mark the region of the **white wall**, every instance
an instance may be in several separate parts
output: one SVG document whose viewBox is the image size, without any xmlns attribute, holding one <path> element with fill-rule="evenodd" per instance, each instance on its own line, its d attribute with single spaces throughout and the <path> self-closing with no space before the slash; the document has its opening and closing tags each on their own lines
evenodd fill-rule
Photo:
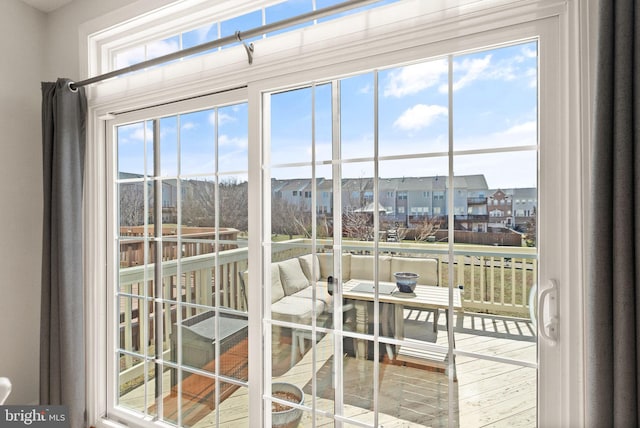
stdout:
<svg viewBox="0 0 640 428">
<path fill-rule="evenodd" d="M 17 0 L 1 0 L 0 5 L 0 51 L 3 57 L 0 73 L 0 131 L 0 196 L 2 200 L 0 211 L 1 238 L 0 251 L 0 358 L 0 376 L 9 376 L 13 384 L 13 391 L 8 401 L 9 405 L 38 403 L 39 339 L 42 216 L 41 131 L 41 99 L 40 82 L 43 76 L 46 15 Z"/>
<path fill-rule="evenodd" d="M 0 73 L 0 166 L 0 195 L 2 202 L 0 209 L 1 244 L 0 251 L 0 375 L 12 378 L 13 390 L 6 404 L 36 404 L 39 400 L 39 359 L 42 216 L 41 99 L 40 81 L 54 81 L 58 77 L 79 78 L 79 25 L 132 2 L 128 0 L 78 0 L 50 14 L 45 14 L 30 7 L 18 0 L 0 0 L 0 51 L 3 57 Z"/>
<path fill-rule="evenodd" d="M 48 14 L 47 19 L 48 23 L 47 42 L 48 55 L 46 72 L 48 80 L 54 80 L 59 77 L 67 77 L 75 80 L 83 78 L 80 74 L 80 34 L 79 27 L 87 22 L 92 21 L 120 8 L 136 3 L 130 0 L 76 0 L 59 9 Z"/>
</svg>

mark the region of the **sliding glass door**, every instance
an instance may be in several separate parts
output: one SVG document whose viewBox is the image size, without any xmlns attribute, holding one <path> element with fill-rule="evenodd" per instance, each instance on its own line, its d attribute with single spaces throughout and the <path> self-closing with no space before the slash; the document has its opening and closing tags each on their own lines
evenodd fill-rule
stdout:
<svg viewBox="0 0 640 428">
<path fill-rule="evenodd" d="M 545 198 L 540 189 L 540 152 L 546 148 L 540 138 L 541 38 L 534 37 L 355 74 L 337 79 L 316 82 L 264 94 L 265 142 L 269 154 L 263 168 L 269 193 L 264 213 L 271 218 L 264 236 L 264 320 L 270 348 L 264 362 L 270 381 L 273 423 L 285 413 L 301 420 L 302 426 L 415 424 L 419 426 L 535 426 L 537 422 L 538 380 L 537 294 L 540 271 L 540 228 L 547 224 L 539 217 Z M 284 406 L 288 400 L 299 400 L 296 405 Z"/>
<path fill-rule="evenodd" d="M 108 408 L 113 416 L 151 426 L 156 422 L 177 426 L 544 426 L 555 420 L 557 403 L 549 399 L 559 369 L 548 362 L 556 356 L 553 317 L 559 315 L 548 299 L 538 305 L 538 292 L 550 296 L 548 281 L 564 271 L 559 255 L 562 232 L 555 211 L 561 196 L 561 150 L 555 76 L 558 57 L 551 20 L 386 56 L 358 59 L 328 76 L 327 67 L 250 82 L 245 88 L 120 114 L 109 121 L 109 208 L 113 218 L 108 229 L 110 257 L 108 308 Z"/>
</svg>

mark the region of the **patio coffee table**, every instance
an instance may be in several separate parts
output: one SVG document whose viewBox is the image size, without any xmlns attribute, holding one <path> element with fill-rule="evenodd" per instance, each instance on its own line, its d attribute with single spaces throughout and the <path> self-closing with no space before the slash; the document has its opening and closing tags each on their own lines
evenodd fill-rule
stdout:
<svg viewBox="0 0 640 428">
<path fill-rule="evenodd" d="M 454 288 L 452 302 L 449 306 L 449 288 L 445 287 L 418 285 L 413 293 L 402 293 L 398 291 L 395 284 L 390 282 L 378 281 L 378 302 L 391 304 L 395 307 L 393 323 L 394 328 L 393 337 L 397 339 L 404 339 L 404 307 L 434 310 L 444 310 L 446 314 L 446 322 L 448 338 L 455 349 L 455 340 L 453 332 L 449 327 L 449 310 L 452 309 L 457 312 L 463 312 L 460 289 Z M 368 333 L 367 328 L 369 316 L 367 308 L 367 302 L 374 302 L 374 282 L 352 279 L 343 284 L 342 294 L 345 299 L 354 299 L 356 310 L 356 331 L 360 333 Z M 388 305 L 383 305 L 381 309 L 382 334 L 391 337 Z M 356 355 L 360 358 L 366 358 L 366 345 L 363 340 L 358 340 L 358 348 Z M 391 346 L 387 345 L 387 353 L 390 359 L 394 357 Z"/>
</svg>

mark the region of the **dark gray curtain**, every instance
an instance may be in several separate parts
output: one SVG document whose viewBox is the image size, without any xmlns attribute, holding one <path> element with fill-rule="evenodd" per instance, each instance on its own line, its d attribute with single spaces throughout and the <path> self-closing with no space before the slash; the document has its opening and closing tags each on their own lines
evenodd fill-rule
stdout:
<svg viewBox="0 0 640 428">
<path fill-rule="evenodd" d="M 41 317 L 40 384 L 40 404 L 45 405 L 68 405 L 71 428 L 85 427 L 85 372 L 82 225 L 82 199 L 85 141 L 86 100 L 82 87 L 76 91 L 70 89 L 68 80 L 60 79 L 54 83 L 42 83 L 43 178 L 44 198 Z"/>
<path fill-rule="evenodd" d="M 639 379 L 640 287 L 640 2 L 633 0 L 601 0 L 598 6 L 599 20 L 597 54 L 591 200 L 589 270 L 586 294 L 586 421 L 588 427 L 638 427 L 640 422 Z"/>
</svg>

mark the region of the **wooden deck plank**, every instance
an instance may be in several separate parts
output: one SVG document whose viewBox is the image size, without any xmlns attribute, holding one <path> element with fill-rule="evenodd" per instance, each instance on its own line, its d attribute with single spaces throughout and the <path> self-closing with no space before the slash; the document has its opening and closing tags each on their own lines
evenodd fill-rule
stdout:
<svg viewBox="0 0 640 428">
<path fill-rule="evenodd" d="M 380 414 L 378 422 L 386 427 L 448 426 L 448 407 L 437 403 L 430 397 L 440 394 L 439 402 L 448 403 L 450 393 L 458 413 L 460 427 L 521 427 L 536 426 L 536 369 L 529 368 L 458 355 L 456 359 L 458 380 L 453 391 L 444 391 L 437 385 L 409 377 L 403 380 L 406 390 L 411 390 L 417 403 L 424 403 L 433 407 L 436 417 L 421 425 L 391 415 Z M 483 324 L 479 317 L 466 315 L 456 326 L 456 344 L 459 349 L 527 361 L 536 361 L 536 345 L 528 334 L 528 329 L 518 326 L 519 322 L 500 318 L 495 323 L 485 319 Z M 219 405 L 219 420 L 222 426 L 237 428 L 248 427 L 248 389 L 240 388 Z M 313 361 L 314 355 L 308 340 L 306 352 L 295 365 L 280 376 L 273 376 L 274 381 L 288 381 L 303 387 L 311 380 L 314 369 Z M 316 344 L 316 356 L 315 370 L 319 370 L 331 356 L 333 336 L 329 333 Z M 373 412 L 357 406 L 344 405 L 344 416 L 366 423 L 373 423 Z M 215 410 L 195 424 L 193 428 L 207 428 L 215 426 L 216 416 Z M 436 343 L 447 346 L 447 336 L 444 327 L 444 314 L 440 315 Z M 430 312 L 414 312 L 410 315 L 417 320 L 424 321 L 425 329 L 431 330 Z M 334 405 L 332 400 L 315 396 L 317 408 L 331 412 Z M 142 397 L 139 391 L 134 397 L 133 391 L 122 399 L 132 406 L 141 405 Z M 332 417 L 318 416 L 315 422 L 317 427 L 330 427 L 335 423 Z M 312 426 L 311 414 L 306 412 L 299 427 Z M 311 406 L 314 397 L 306 393 L 306 404 Z M 370 372 L 364 371 L 357 376 L 371 376 Z M 286 346 L 281 355 L 289 355 Z M 518 327 L 523 333 L 518 341 Z M 474 334 L 474 329 L 484 328 Z"/>
</svg>

